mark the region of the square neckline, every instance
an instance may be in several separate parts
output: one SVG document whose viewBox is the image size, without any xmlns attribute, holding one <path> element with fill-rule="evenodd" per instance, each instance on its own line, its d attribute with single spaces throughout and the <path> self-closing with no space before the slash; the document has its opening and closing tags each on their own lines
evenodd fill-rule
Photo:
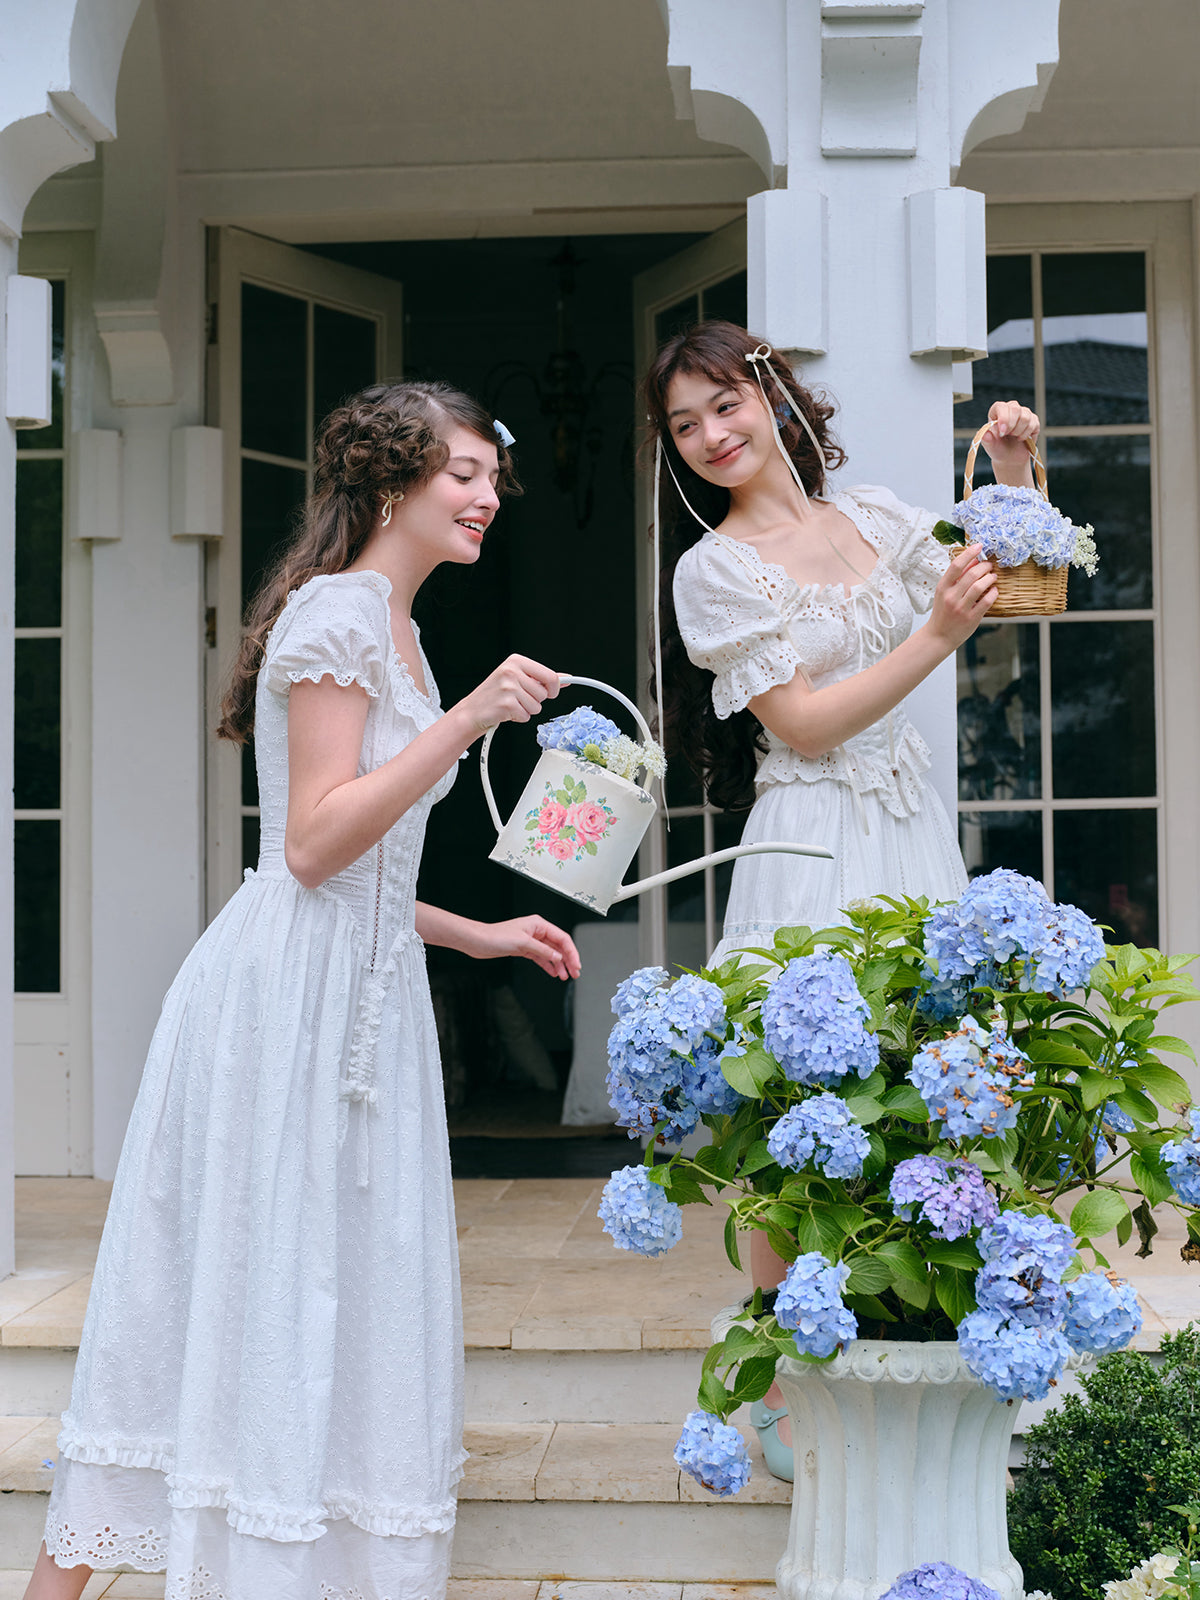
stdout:
<svg viewBox="0 0 1200 1600">
<path fill-rule="evenodd" d="M 781 580 L 800 597 L 817 594 L 838 596 L 843 602 L 852 603 L 856 595 L 874 584 L 885 564 L 883 551 L 876 538 L 872 536 L 848 507 L 854 504 L 848 491 L 840 490 L 829 496 L 811 496 L 819 503 L 832 505 L 844 515 L 875 554 L 875 560 L 869 572 L 855 584 L 847 588 L 844 583 L 819 583 L 815 581 L 801 584 L 779 562 L 766 562 L 753 544 L 722 532 L 718 529 L 709 530 L 714 537 L 736 547 L 738 552 L 746 551 L 763 573 L 778 574 Z"/>
<path fill-rule="evenodd" d="M 388 635 L 393 662 L 418 698 L 431 710 L 440 711 L 440 703 L 430 688 L 433 678 L 421 641 L 419 626 L 410 615 L 409 620 L 427 689 L 422 690 L 417 684 L 410 667 L 397 648 L 391 624 L 390 608 L 391 582 L 384 574 L 373 568 L 346 568 L 341 572 L 327 576 L 358 578 L 377 581 L 368 585 L 381 595 L 388 609 Z"/>
</svg>

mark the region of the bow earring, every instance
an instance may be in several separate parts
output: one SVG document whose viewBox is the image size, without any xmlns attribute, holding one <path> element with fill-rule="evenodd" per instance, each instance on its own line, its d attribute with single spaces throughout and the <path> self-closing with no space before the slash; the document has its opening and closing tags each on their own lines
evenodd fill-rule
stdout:
<svg viewBox="0 0 1200 1600">
<path fill-rule="evenodd" d="M 394 506 L 403 501 L 405 496 L 403 491 L 392 491 L 384 499 L 383 504 L 382 525 L 386 527 L 390 524 Z"/>
</svg>

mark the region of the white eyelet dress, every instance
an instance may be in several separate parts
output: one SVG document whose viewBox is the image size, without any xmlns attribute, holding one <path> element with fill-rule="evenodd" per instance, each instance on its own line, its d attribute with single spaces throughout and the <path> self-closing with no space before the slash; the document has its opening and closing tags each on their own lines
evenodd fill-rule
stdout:
<svg viewBox="0 0 1200 1600">
<path fill-rule="evenodd" d="M 386 578 L 366 571 L 315 578 L 292 593 L 270 636 L 256 691 L 256 746 L 261 808 L 261 862 L 199 940 L 167 994 L 125 1141 L 92 1288 L 47 1523 L 47 1546 L 61 1564 L 167 1570 L 166 1600 L 440 1600 L 444 1593 L 462 1460 L 462 1339 L 454 1216 L 441 1075 L 422 944 L 414 930 L 415 884 L 428 812 L 454 780 L 450 772 L 366 855 L 316 889 L 303 888 L 285 867 L 288 696 L 293 683 L 329 676 L 370 696 L 358 773 L 377 769 L 441 715 L 426 665 L 427 699 L 393 649 Z"/>
<path fill-rule="evenodd" d="M 801 755 L 768 732 L 756 776 L 756 799 L 744 829 L 743 843 L 779 838 L 827 846 L 833 861 L 783 855 L 747 857 L 735 863 L 721 942 L 709 960 L 715 964 L 737 949 L 767 942 L 781 925 L 835 925 L 848 902 L 881 894 L 956 899 L 967 882 L 953 826 L 939 797 L 922 782 L 930 751 L 901 708 L 817 759 Z M 714 674 L 712 697 L 717 717 L 727 719 L 755 697 L 803 672 L 815 690 L 869 668 L 909 636 L 916 611 L 928 611 L 949 555 L 929 534 L 935 517 L 905 505 L 885 488 L 863 486 L 831 496 L 877 555 L 871 572 L 847 592 L 845 585 L 797 585 L 779 565 L 764 563 L 750 544 L 708 532 L 678 561 L 673 590 L 680 633 L 691 661 Z"/>
</svg>

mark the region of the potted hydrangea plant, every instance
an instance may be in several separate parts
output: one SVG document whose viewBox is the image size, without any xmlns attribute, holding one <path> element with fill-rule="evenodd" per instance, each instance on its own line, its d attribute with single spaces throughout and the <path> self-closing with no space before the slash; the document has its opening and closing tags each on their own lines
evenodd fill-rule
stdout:
<svg viewBox="0 0 1200 1600">
<path fill-rule="evenodd" d="M 1188 1111 L 1190 1088 L 1162 1056 L 1193 1054 L 1184 1040 L 1160 1030 L 1159 1013 L 1199 994 L 1183 969 L 1192 958 L 1104 944 L 1098 928 L 1076 907 L 1054 904 L 1037 882 L 1006 869 L 975 879 L 956 904 L 886 900 L 851 906 L 842 927 L 780 929 L 771 945 L 696 975 L 641 969 L 619 986 L 609 1047 L 609 1092 L 620 1123 L 648 1142 L 646 1158 L 612 1175 L 599 1214 L 617 1247 L 659 1256 L 681 1238 L 685 1204 L 726 1207 L 725 1248 L 738 1267 L 744 1235 L 761 1230 L 787 1267 L 776 1293 L 730 1310 L 702 1366 L 698 1408 L 686 1420 L 675 1459 L 715 1494 L 737 1493 L 751 1473 L 745 1442 L 729 1416 L 779 1382 L 790 1410 L 798 1464 L 791 1542 L 778 1573 L 787 1600 L 828 1593 L 874 1600 L 901 1569 L 943 1559 L 1010 1600 L 1022 1591 L 1004 1531 L 1004 1475 L 1017 1400 L 1045 1396 L 1071 1361 L 1126 1345 L 1141 1325 L 1135 1293 L 1112 1273 L 1100 1243 L 1110 1232 L 1149 1253 L 1158 1205 L 1184 1208 L 1191 1241 L 1200 1238 L 1200 1110 Z M 677 1146 L 701 1126 L 709 1141 L 689 1156 Z M 862 1512 L 880 1503 L 880 1473 L 886 1481 L 887 1515 Z"/>
</svg>

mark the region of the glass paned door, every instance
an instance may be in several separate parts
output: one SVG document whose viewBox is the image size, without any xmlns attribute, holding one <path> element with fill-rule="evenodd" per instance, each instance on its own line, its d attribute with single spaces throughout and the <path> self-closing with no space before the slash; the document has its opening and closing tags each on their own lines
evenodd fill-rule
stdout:
<svg viewBox="0 0 1200 1600">
<path fill-rule="evenodd" d="M 210 346 L 209 417 L 223 429 L 225 458 L 225 529 L 218 547 L 210 551 L 207 579 L 209 614 L 209 727 L 215 726 L 221 687 L 237 646 L 244 609 L 285 545 L 312 480 L 315 430 L 323 417 L 346 396 L 375 381 L 401 375 L 402 300 L 398 283 L 231 229 L 213 233 L 210 262 L 210 327 L 216 335 Z M 252 744 L 241 751 L 209 739 L 208 895 L 210 916 L 220 908 L 259 856 L 258 796 Z"/>
<path fill-rule="evenodd" d="M 744 325 L 747 319 L 746 225 L 739 220 L 635 278 L 634 288 L 636 365 L 639 379 L 644 375 L 656 349 L 665 340 L 705 319 L 724 319 Z M 720 937 L 731 868 L 708 869 L 641 897 L 639 905 L 639 956 L 642 963 L 701 965 Z M 661 815 L 650 829 L 640 857 L 640 875 L 647 875 L 729 846 L 740 841 L 744 818 L 720 813 L 706 799 L 700 784 L 682 760 L 673 761 L 667 780 L 669 832 Z M 647 641 L 653 637 L 652 599 L 654 590 L 653 548 L 649 539 L 643 543 L 637 583 L 639 631 Z M 639 479 L 638 529 L 649 528 L 653 515 L 651 474 L 643 468 Z M 652 698 L 647 655 L 643 661 L 638 689 L 642 705 L 649 708 Z M 636 421 L 639 438 L 645 424 L 640 409 Z"/>
<path fill-rule="evenodd" d="M 1156 441 L 1150 378 L 1151 327 L 1145 250 L 1057 250 L 994 254 L 988 264 L 989 354 L 974 366 L 974 397 L 954 408 L 960 472 L 968 441 L 994 400 L 1016 398 L 1034 406 L 1043 420 L 1043 450 L 1052 501 L 1076 522 L 1093 524 L 1102 563 L 1094 580 L 1072 570 L 1067 612 L 1046 620 L 986 622 L 958 653 L 960 841 L 971 875 L 1007 865 L 1041 879 L 1054 897 L 1077 904 L 1125 940 L 1159 942 L 1162 736 L 1158 684 L 1158 627 L 1153 481 Z"/>
</svg>

